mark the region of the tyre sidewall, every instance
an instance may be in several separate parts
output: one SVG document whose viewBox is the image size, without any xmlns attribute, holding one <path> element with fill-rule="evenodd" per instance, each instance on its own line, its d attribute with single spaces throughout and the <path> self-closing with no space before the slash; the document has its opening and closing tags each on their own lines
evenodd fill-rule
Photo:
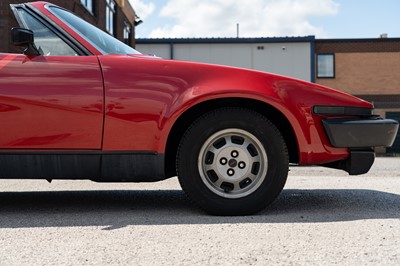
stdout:
<svg viewBox="0 0 400 266">
<path fill-rule="evenodd" d="M 181 143 L 179 150 L 178 173 L 182 187 L 186 191 L 190 198 L 202 208 L 209 212 L 214 214 L 231 215 L 237 215 L 250 214 L 263 209 L 275 199 L 281 191 L 285 183 L 288 170 L 288 161 L 285 143 L 278 130 L 265 118 L 259 114 L 246 109 L 228 108 L 213 112 L 208 114 L 198 120 L 194 124 L 188 131 Z M 253 193 L 241 198 L 225 198 L 216 194 L 209 189 L 201 178 L 198 168 L 198 159 L 201 148 L 208 138 L 215 133 L 230 128 L 234 128 L 244 130 L 254 135 L 262 144 L 266 152 L 268 161 L 268 166 L 266 176 L 261 185 Z"/>
</svg>

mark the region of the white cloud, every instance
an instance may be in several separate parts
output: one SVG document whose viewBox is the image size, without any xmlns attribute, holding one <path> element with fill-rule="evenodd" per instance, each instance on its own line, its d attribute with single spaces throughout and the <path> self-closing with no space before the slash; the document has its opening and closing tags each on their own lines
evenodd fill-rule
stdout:
<svg viewBox="0 0 400 266">
<path fill-rule="evenodd" d="M 141 19 L 145 19 L 145 18 L 153 13 L 155 9 L 155 7 L 154 3 L 150 2 L 151 3 L 146 3 L 140 0 L 129 0 L 130 3 L 134 9 L 136 13 Z"/>
<path fill-rule="evenodd" d="M 240 37 L 294 36 L 315 35 L 319 37 L 327 37 L 324 29 L 311 24 L 310 19 L 314 17 L 335 15 L 338 11 L 339 5 L 333 0 L 220 0 L 205 0 L 199 1 L 177 0 L 171 0 L 161 9 L 160 16 L 175 20 L 175 25 L 167 25 L 155 29 L 150 33 L 150 37 L 154 38 L 173 37 L 236 37 L 236 24 L 240 23 Z"/>
</svg>

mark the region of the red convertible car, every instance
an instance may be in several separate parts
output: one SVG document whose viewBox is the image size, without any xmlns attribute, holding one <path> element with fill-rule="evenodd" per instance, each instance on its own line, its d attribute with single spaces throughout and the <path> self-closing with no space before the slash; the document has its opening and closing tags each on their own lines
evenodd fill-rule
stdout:
<svg viewBox="0 0 400 266">
<path fill-rule="evenodd" d="M 367 173 L 374 161 L 374 146 L 391 146 L 398 131 L 397 121 L 383 119 L 373 114 L 373 105 L 350 95 L 311 83 L 286 77 L 249 70 L 221 66 L 161 59 L 153 56 L 143 55 L 64 9 L 45 2 L 10 5 L 21 28 L 11 28 L 12 43 L 25 49 L 23 54 L 0 54 L 0 178 L 87 179 L 99 182 L 139 182 L 156 181 L 177 176 L 183 189 L 193 202 L 211 214 L 226 215 L 241 215 L 254 213 L 263 209 L 277 197 L 283 188 L 287 177 L 289 165 L 318 165 L 345 170 L 351 175 Z"/>
</svg>

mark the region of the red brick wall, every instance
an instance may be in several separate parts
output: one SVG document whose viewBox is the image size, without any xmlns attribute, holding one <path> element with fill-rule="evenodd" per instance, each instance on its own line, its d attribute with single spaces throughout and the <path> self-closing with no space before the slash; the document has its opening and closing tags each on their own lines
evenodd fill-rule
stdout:
<svg viewBox="0 0 400 266">
<path fill-rule="evenodd" d="M 10 28 L 18 26 L 13 13 L 9 7 L 10 3 L 15 4 L 28 2 L 28 0 L 0 0 L 0 33 L 2 37 L 0 40 L 0 52 L 11 52 L 18 53 L 22 51 L 16 47 L 11 43 L 10 36 Z M 80 0 L 51 0 L 52 3 L 70 10 L 87 21 L 93 24 L 99 28 L 105 30 L 105 17 L 106 4 L 105 0 L 99 0 L 95 1 L 96 5 L 95 6 L 93 15 L 83 6 L 80 4 Z M 115 35 L 119 40 L 123 41 L 123 33 L 124 23 L 129 21 L 121 8 L 117 4 L 116 9 L 116 14 Z M 131 46 L 135 46 L 134 29 L 134 25 L 131 25 L 132 29 L 131 35 Z"/>
<path fill-rule="evenodd" d="M 400 94 L 400 52 L 358 52 L 356 53 L 335 53 L 335 78 L 330 78 L 316 79 L 316 83 L 337 89 L 342 91 L 356 95 L 368 95 L 372 94 L 377 95 L 383 95 Z"/>
<path fill-rule="evenodd" d="M 316 53 L 362 53 L 385 52 L 400 52 L 400 38 L 383 38 L 379 39 L 360 39 L 326 40 L 316 40 Z"/>
<path fill-rule="evenodd" d="M 315 48 L 316 54 L 322 54 L 331 53 L 335 55 L 335 78 L 324 78 L 316 79 L 316 83 L 330 87 L 355 95 L 359 96 L 364 99 L 375 102 L 383 108 L 400 107 L 400 103 L 398 100 L 400 96 L 400 38 L 385 38 L 383 39 L 371 39 L 317 40 Z"/>
</svg>

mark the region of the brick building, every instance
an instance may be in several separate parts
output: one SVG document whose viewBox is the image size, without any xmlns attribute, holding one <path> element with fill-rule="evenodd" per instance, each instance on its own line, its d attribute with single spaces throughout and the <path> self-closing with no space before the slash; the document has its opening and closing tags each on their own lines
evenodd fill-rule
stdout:
<svg viewBox="0 0 400 266">
<path fill-rule="evenodd" d="M 400 38 L 377 38 L 373 39 L 320 39 L 315 41 L 316 75 L 315 82 L 320 84 L 340 90 L 354 95 L 373 103 L 376 109 L 376 113 L 384 117 L 400 120 Z M 399 134 L 392 148 L 387 149 L 387 153 L 400 153 L 400 134 Z"/>
<path fill-rule="evenodd" d="M 136 25 L 141 22 L 136 15 L 134 10 L 128 0 L 48 0 L 52 3 L 65 8 L 73 12 L 87 21 L 131 46 L 135 45 L 134 30 Z M 0 52 L 20 52 L 11 42 L 10 37 L 10 28 L 19 26 L 10 8 L 9 4 L 15 4 L 29 2 L 29 0 L 0 0 L 0 33 L 2 37 L 0 40 Z"/>
<path fill-rule="evenodd" d="M 366 99 L 375 102 L 376 107 L 381 108 L 400 108 L 400 75 L 398 75 L 400 68 L 400 39 L 344 39 L 322 40 L 316 40 L 315 48 L 317 64 L 316 83 L 328 86 Z"/>
</svg>

